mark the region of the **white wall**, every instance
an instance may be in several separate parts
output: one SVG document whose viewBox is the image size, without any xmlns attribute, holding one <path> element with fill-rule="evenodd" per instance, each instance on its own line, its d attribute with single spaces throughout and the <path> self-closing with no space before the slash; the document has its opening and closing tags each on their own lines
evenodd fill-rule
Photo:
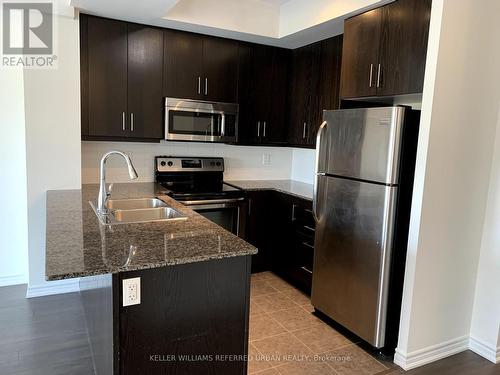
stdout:
<svg viewBox="0 0 500 375">
<path fill-rule="evenodd" d="M 291 175 L 292 149 L 288 148 L 268 147 L 255 147 L 235 146 L 220 144 L 173 142 L 162 141 L 161 143 L 130 143 L 102 142 L 82 142 L 82 183 L 94 183 L 98 182 L 100 159 L 105 152 L 116 149 L 126 152 L 130 155 L 139 175 L 137 182 L 145 182 L 154 181 L 154 157 L 159 155 L 182 156 L 214 156 L 225 157 L 225 169 L 224 178 L 228 180 L 247 179 L 253 180 L 262 179 L 289 179 Z M 107 180 L 111 182 L 124 182 L 129 181 L 127 171 L 121 158 L 111 158 L 107 166 Z M 270 158 L 270 165 L 263 165 L 263 158 L 266 153 Z"/>
<path fill-rule="evenodd" d="M 2 189 L 0 197 L 0 205 L 2 209 L 0 217 L 0 286 L 26 283 L 28 278 L 28 251 L 27 228 L 26 170 L 25 129 L 24 106 L 24 92 L 23 73 L 22 69 L 0 69 L 0 121 L 2 132 L 0 139 L 0 178 Z"/>
<path fill-rule="evenodd" d="M 493 164 L 492 164 L 486 213 L 476 287 L 471 330 L 471 349 L 487 358 L 493 362 L 500 363 L 500 342 L 499 338 L 500 332 L 500 274 L 499 270 L 500 260 L 500 146 L 500 105 L 498 105 L 499 110 L 497 124 Z"/>
<path fill-rule="evenodd" d="M 468 345 L 483 224 L 495 133 L 499 95 L 498 75 L 498 52 L 497 33 L 498 4 L 496 0 L 482 0 L 480 8 L 474 0 L 433 0 L 428 57 L 423 97 L 421 126 L 412 211 L 399 340 L 395 361 L 404 368 L 408 369 L 466 349 Z"/>
<path fill-rule="evenodd" d="M 237 1 L 231 0 L 184 0 L 179 2 L 168 11 L 164 18 L 172 20 L 224 29 L 270 37 L 278 37 L 279 27 L 280 5 L 275 2 L 256 0 Z"/>
<path fill-rule="evenodd" d="M 58 68 L 53 70 L 24 70 L 25 96 L 27 181 L 29 252 L 29 281 L 28 296 L 41 295 L 62 290 L 66 291 L 77 290 L 78 280 L 73 280 L 49 283 L 45 281 L 45 201 L 46 191 L 52 189 L 63 189 L 80 188 L 81 180 L 80 102 L 79 75 L 79 34 L 78 19 L 54 15 L 58 30 L 56 36 L 58 40 Z"/>
<path fill-rule="evenodd" d="M 360 13 L 360 9 L 367 9 L 377 7 L 389 2 L 393 0 L 338 0 L 334 1 L 328 0 L 315 0 L 313 3 L 309 0 L 291 0 L 283 3 L 280 11 L 279 36 L 283 37 L 320 24 L 334 18 L 345 17 L 353 12 Z"/>
</svg>

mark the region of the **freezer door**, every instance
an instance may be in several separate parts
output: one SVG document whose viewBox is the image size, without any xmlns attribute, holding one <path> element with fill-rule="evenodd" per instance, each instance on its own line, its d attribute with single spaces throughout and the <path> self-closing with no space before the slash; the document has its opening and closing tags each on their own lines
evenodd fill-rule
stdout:
<svg viewBox="0 0 500 375">
<path fill-rule="evenodd" d="M 334 175 L 388 184 L 398 184 L 398 173 L 400 144 L 405 111 L 405 107 L 384 107 L 382 108 L 369 108 L 325 111 L 323 117 L 327 124 L 321 137 L 321 144 L 318 148 L 318 157 L 319 165 L 318 172 Z"/>
<path fill-rule="evenodd" d="M 320 176 L 318 181 L 317 224 L 316 228 L 312 298 L 313 306 L 365 340 L 375 347 L 384 347 L 389 268 L 391 253 L 394 210 L 397 188 L 333 177 Z"/>
</svg>

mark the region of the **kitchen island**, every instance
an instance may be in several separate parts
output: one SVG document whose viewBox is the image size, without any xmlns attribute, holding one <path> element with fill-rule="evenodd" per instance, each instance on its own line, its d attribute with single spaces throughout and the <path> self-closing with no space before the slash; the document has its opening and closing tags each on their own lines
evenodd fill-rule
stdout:
<svg viewBox="0 0 500 375">
<path fill-rule="evenodd" d="M 153 183 L 115 184 L 111 199 L 157 197 L 185 216 L 184 220 L 163 221 L 112 225 L 102 225 L 88 202 L 97 198 L 98 185 L 83 185 L 81 190 L 47 191 L 46 266 L 46 280 L 57 280 L 79 277 L 82 298 L 96 374 L 245 374 L 247 353 L 251 255 L 258 251 L 254 247 L 172 199 L 159 193 L 160 189 Z M 140 277 L 140 305 L 123 306 L 123 280 Z"/>
</svg>

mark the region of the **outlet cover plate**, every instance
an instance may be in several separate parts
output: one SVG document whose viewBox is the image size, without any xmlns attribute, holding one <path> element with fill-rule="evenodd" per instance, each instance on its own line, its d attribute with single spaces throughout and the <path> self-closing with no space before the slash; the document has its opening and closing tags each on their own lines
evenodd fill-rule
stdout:
<svg viewBox="0 0 500 375">
<path fill-rule="evenodd" d="M 123 306 L 128 306 L 137 305 L 141 303 L 141 292 L 140 277 L 135 278 L 122 279 L 122 284 Z"/>
</svg>

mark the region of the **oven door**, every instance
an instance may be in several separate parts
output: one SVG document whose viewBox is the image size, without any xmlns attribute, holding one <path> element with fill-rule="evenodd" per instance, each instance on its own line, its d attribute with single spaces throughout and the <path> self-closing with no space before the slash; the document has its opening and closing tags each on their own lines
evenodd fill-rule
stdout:
<svg viewBox="0 0 500 375">
<path fill-rule="evenodd" d="M 234 199 L 200 200 L 184 201 L 180 202 L 211 221 L 238 236 L 242 238 L 244 237 L 245 200 L 244 198 L 236 198 Z"/>
</svg>

